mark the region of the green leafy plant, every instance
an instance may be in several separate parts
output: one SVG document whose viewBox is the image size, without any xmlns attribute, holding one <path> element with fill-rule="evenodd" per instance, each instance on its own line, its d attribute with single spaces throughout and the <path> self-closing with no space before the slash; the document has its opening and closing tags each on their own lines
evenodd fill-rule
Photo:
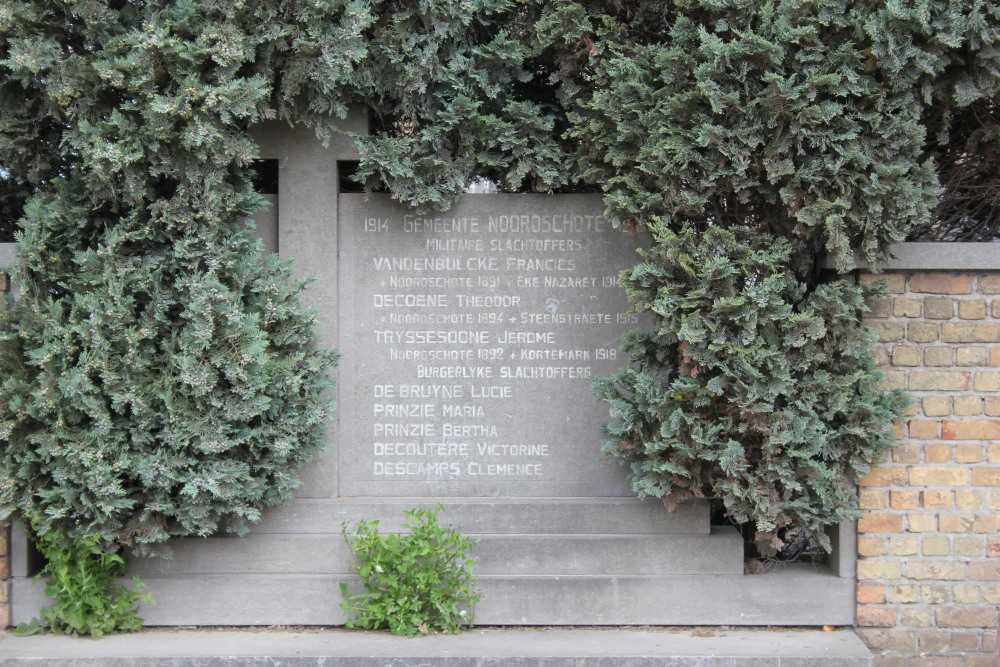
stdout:
<svg viewBox="0 0 1000 667">
<path fill-rule="evenodd" d="M 142 626 L 142 620 L 138 615 L 138 602 L 155 603 L 150 595 L 143 593 L 145 586 L 137 577 L 133 578 L 134 587 L 130 589 L 118 583 L 125 570 L 125 562 L 120 553 L 106 551 L 98 535 L 68 537 L 59 533 L 51 532 L 38 537 L 36 543 L 48 563 L 39 576 L 49 575 L 45 593 L 56 601 L 54 605 L 41 609 L 39 617 L 17 627 L 17 634 L 28 635 L 49 632 L 78 636 L 88 634 L 96 640 L 109 633 L 138 631 Z"/>
<path fill-rule="evenodd" d="M 456 633 L 473 622 L 472 606 L 481 599 L 472 582 L 471 542 L 456 529 L 438 524 L 438 514 L 444 509 L 439 505 L 435 510 L 412 509 L 405 512 L 408 522 L 403 524 L 404 533 L 379 534 L 377 521 L 360 521 L 349 533 L 346 524 L 342 530 L 356 560 L 351 569 L 363 579 L 364 593 L 352 593 L 346 583 L 340 583 L 345 600 L 340 607 L 349 615 L 346 627 L 368 629 L 387 629 L 393 634 L 411 636 L 437 631 Z"/>
</svg>

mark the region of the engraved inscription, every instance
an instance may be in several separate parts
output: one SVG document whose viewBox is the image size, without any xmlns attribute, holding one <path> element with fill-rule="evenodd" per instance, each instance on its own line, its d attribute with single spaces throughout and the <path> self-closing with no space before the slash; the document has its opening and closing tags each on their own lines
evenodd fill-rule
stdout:
<svg viewBox="0 0 1000 667">
<path fill-rule="evenodd" d="M 357 204 L 369 211 L 353 220 L 342 215 L 342 247 L 349 249 L 341 296 L 352 304 L 347 320 L 349 335 L 342 346 L 353 385 L 342 393 L 341 408 L 349 422 L 339 442 L 341 485 L 350 493 L 461 495 L 573 495 L 579 489 L 592 493 L 628 493 L 614 468 L 599 461 L 601 408 L 590 392 L 591 378 L 617 370 L 619 335 L 637 323 L 619 286 L 618 272 L 634 263 L 635 240 L 612 228 L 601 214 L 597 199 L 497 195 L 488 211 L 468 206 L 452 215 L 420 216 L 381 199 Z"/>
</svg>

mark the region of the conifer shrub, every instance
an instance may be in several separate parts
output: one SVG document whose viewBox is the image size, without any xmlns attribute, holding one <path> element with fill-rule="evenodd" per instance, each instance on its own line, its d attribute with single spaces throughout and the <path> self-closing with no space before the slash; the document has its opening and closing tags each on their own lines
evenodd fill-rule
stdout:
<svg viewBox="0 0 1000 667">
<path fill-rule="evenodd" d="M 546 3 L 505 0 L 471 0 L 463 2 L 385 3 L 392 9 L 378 13 L 366 35 L 369 57 L 359 64 L 356 74 L 357 88 L 375 121 L 375 133 L 357 138 L 361 161 L 358 175 L 369 187 L 384 184 L 396 198 L 418 209 L 446 210 L 476 176 L 489 178 L 505 191 L 551 192 L 577 181 L 572 154 L 574 142 L 563 135 L 566 117 L 554 95 L 554 86 L 547 75 L 550 68 L 533 26 Z"/>
<path fill-rule="evenodd" d="M 917 90 L 922 124 L 926 131 L 922 160 L 933 160 L 942 189 L 932 217 L 913 226 L 909 231 L 909 239 L 937 241 L 988 241 L 1000 238 L 1000 61 L 1000 5 L 982 0 L 931 0 L 927 2 L 884 3 L 863 27 L 871 40 L 872 59 L 884 73 L 885 85 L 894 90 Z"/>
<path fill-rule="evenodd" d="M 14 184 L 27 184 L 28 196 L 19 215 L 18 302 L 0 314 L 0 520 L 29 517 L 37 535 L 61 534 L 71 545 L 96 540 L 109 554 L 120 546 L 151 554 L 172 536 L 246 531 L 264 509 L 292 497 L 301 465 L 323 449 L 332 370 L 338 356 L 320 345 L 311 314 L 298 302 L 303 286 L 276 257 L 266 257 L 245 218 L 265 203 L 251 188 L 251 164 L 257 153 L 248 127 L 276 115 L 285 97 L 256 65 L 275 66 L 262 45 L 279 38 L 273 30 L 258 32 L 259 22 L 278 22 L 279 4 L 89 3 L 8 3 L 0 12 L 0 160 Z M 289 73 L 283 84 L 292 85 L 300 78 Z"/>
<path fill-rule="evenodd" d="M 45 250 L 43 239 L 70 233 L 75 224 L 51 208 L 30 206 L 31 230 L 21 237 L 21 260 L 31 267 L 57 263 L 48 276 L 22 272 L 21 299 L 2 316 L 7 327 L 0 337 L 4 376 L 0 389 L 0 513 L 38 516 L 39 532 L 61 531 L 70 536 L 92 535 L 145 552 L 174 535 L 207 535 L 220 530 L 244 533 L 263 509 L 288 499 L 298 484 L 297 470 L 323 447 L 330 370 L 337 356 L 319 348 L 312 317 L 297 304 L 301 287 L 274 258 L 263 259 L 259 243 L 248 229 L 221 226 L 154 242 L 155 230 L 113 230 L 98 247 L 64 259 Z"/>
<path fill-rule="evenodd" d="M 932 165 L 920 159 L 924 134 L 912 89 L 886 87 L 870 57 L 870 43 L 861 26 L 874 12 L 867 4 L 844 0 L 728 2 L 706 0 L 681 3 L 630 3 L 574 23 L 592 43 L 593 55 L 573 80 L 576 92 L 566 103 L 571 135 L 579 139 L 581 171 L 588 180 L 601 183 L 609 215 L 618 221 L 646 223 L 654 217 L 678 230 L 681 224 L 735 226 L 751 224 L 776 236 L 801 239 L 801 251 L 831 254 L 841 269 L 851 269 L 855 250 L 870 260 L 885 259 L 889 245 L 902 240 L 910 223 L 928 218 L 938 190 Z M 555 2 L 550 12 L 580 12 L 587 3 Z"/>
<path fill-rule="evenodd" d="M 907 402 L 901 391 L 884 392 L 870 356 L 871 335 L 858 324 L 873 288 L 836 281 L 810 285 L 808 258 L 789 241 L 745 228 L 670 231 L 665 225 L 655 225 L 653 246 L 634 269 L 623 272 L 623 283 L 637 312 L 653 314 L 655 329 L 631 333 L 625 346 L 633 365 L 595 383 L 598 395 L 609 403 L 612 420 L 605 427 L 610 437 L 603 452 L 629 466 L 633 489 L 638 495 L 660 497 L 671 507 L 691 496 L 721 498 L 728 516 L 739 523 L 755 523 L 757 544 L 765 554 L 782 545 L 781 535 L 791 527 L 830 548 L 822 527 L 856 515 L 856 481 L 894 438 L 892 420 Z"/>
</svg>

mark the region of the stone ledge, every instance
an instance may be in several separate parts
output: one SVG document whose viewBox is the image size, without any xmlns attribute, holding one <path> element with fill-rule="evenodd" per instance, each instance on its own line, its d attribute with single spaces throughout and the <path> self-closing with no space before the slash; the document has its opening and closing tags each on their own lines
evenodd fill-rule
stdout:
<svg viewBox="0 0 1000 667">
<path fill-rule="evenodd" d="M 835 576 L 827 567 L 816 570 L 807 565 L 788 565 L 780 571 L 748 576 L 689 575 L 659 576 L 477 576 L 475 583 L 484 597 L 474 610 L 477 622 L 491 626 L 653 626 L 706 625 L 754 627 L 765 626 L 850 626 L 855 620 L 855 579 Z M 251 574 L 228 575 L 205 574 L 197 575 L 142 577 L 157 606 L 140 605 L 140 614 L 149 625 L 186 627 L 245 626 L 338 626 L 344 623 L 339 586 L 342 576 Z M 14 624 L 29 621 L 48 601 L 44 594 L 45 580 L 14 577 L 12 585 Z"/>
<path fill-rule="evenodd" d="M 969 271 L 996 270 L 1000 269 L 1000 244 L 983 242 L 908 242 L 894 245 L 891 252 L 893 258 L 880 267 L 883 270 L 936 270 Z M 861 269 L 871 268 L 869 263 L 857 257 L 854 268 Z M 824 262 L 824 267 L 831 269 L 836 268 L 832 260 L 828 257 Z"/>
<path fill-rule="evenodd" d="M 113 635 L 98 641 L 57 636 L 16 637 L 11 635 L 0 641 L 0 662 L 8 666 L 85 667 L 204 667 L 281 665 L 285 667 L 380 667 L 416 664 L 428 667 L 483 667 L 496 665 L 534 667 L 608 667 L 627 664 L 631 667 L 736 667 L 872 667 L 873 656 L 851 629 L 828 632 L 812 629 L 793 630 L 659 627 L 629 630 L 575 629 L 474 629 L 458 635 L 434 635 L 409 639 L 382 633 L 330 629 L 204 630 L 148 630 L 132 635 Z"/>
</svg>

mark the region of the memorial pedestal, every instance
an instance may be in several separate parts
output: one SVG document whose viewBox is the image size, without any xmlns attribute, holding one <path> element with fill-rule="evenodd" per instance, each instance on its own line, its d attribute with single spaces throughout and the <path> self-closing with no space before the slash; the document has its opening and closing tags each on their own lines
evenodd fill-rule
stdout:
<svg viewBox="0 0 1000 667">
<path fill-rule="evenodd" d="M 478 499 L 447 504 L 440 521 L 455 526 L 474 539 L 476 585 L 484 595 L 474 612 L 478 625 L 852 625 L 854 606 L 854 579 L 838 577 L 827 568 L 795 565 L 761 575 L 743 575 L 741 538 L 732 527 L 710 527 L 707 502 L 688 503 L 669 514 L 659 502 L 620 498 L 540 498 L 532 499 Z M 405 509 L 421 505 L 421 499 L 340 499 L 330 500 L 302 499 L 274 511 L 247 537 L 188 538 L 174 542 L 174 558 L 131 561 L 127 576 L 138 575 L 147 584 L 158 605 L 143 607 L 141 614 L 148 625 L 342 625 L 340 582 L 350 580 L 351 554 L 340 532 L 341 525 L 377 518 L 383 531 L 399 531 Z M 27 621 L 43 603 L 44 582 L 15 579 L 15 622 Z"/>
</svg>

